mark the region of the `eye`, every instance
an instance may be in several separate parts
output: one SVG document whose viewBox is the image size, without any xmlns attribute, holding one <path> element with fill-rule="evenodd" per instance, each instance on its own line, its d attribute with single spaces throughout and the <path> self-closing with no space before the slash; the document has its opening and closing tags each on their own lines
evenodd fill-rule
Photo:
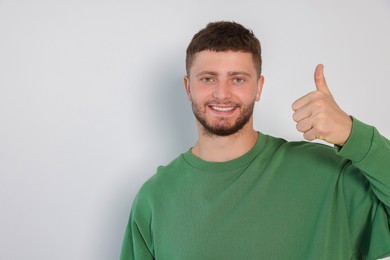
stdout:
<svg viewBox="0 0 390 260">
<path fill-rule="evenodd" d="M 214 79 L 210 77 L 204 77 L 200 79 L 201 81 L 205 83 L 209 83 L 214 82 Z"/>
<path fill-rule="evenodd" d="M 236 84 L 243 84 L 245 81 L 246 80 L 240 77 L 237 77 L 233 79 L 233 82 Z"/>
</svg>

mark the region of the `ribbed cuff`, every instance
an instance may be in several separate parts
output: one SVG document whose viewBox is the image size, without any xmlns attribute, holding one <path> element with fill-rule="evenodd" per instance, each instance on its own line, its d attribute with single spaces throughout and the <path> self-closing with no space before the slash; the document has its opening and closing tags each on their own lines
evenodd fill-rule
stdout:
<svg viewBox="0 0 390 260">
<path fill-rule="evenodd" d="M 374 133 L 374 127 L 368 125 L 360 121 L 353 117 L 352 118 L 353 122 L 352 127 L 352 131 L 347 141 L 343 147 L 335 146 L 336 153 L 350 160 L 354 163 L 359 162 L 365 158 L 371 147 Z"/>
</svg>

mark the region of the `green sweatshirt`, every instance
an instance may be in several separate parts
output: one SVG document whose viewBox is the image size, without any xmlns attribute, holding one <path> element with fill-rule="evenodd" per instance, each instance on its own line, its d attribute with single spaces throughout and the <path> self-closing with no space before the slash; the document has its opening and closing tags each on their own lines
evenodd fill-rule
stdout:
<svg viewBox="0 0 390 260">
<path fill-rule="evenodd" d="M 158 172 L 144 184 L 134 200 L 122 247 L 121 260 L 144 260 L 148 259 L 171 260 L 287 259 L 291 260 L 314 259 L 344 260 L 353 259 L 376 259 L 380 257 L 390 256 L 390 232 L 389 223 L 390 201 L 390 141 L 381 136 L 374 128 L 354 119 L 351 137 L 341 149 L 308 142 L 290 142 L 260 133 L 256 145 L 243 156 L 227 162 L 208 162 L 195 157 L 189 150 L 166 166 L 158 168 Z"/>
</svg>

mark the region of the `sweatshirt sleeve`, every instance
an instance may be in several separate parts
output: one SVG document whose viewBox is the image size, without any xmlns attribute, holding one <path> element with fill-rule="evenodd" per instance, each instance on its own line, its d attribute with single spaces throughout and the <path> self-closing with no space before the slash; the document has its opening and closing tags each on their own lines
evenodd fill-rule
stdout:
<svg viewBox="0 0 390 260">
<path fill-rule="evenodd" d="M 348 159 L 352 162 L 353 166 L 359 169 L 368 180 L 374 193 L 381 202 L 385 204 L 389 209 L 390 205 L 390 141 L 384 137 L 373 127 L 365 124 L 357 119 L 353 118 L 353 125 L 351 134 L 346 144 L 341 148 L 336 148 L 336 152 L 343 157 Z"/>
<path fill-rule="evenodd" d="M 344 195 L 350 232 L 351 245 L 353 249 L 356 259 L 376 259 L 385 257 L 390 255 L 390 218 L 389 214 L 390 210 L 390 142 L 385 138 L 373 127 L 365 124 L 353 118 L 353 126 L 351 135 L 346 144 L 341 148 L 336 147 L 336 152 L 351 162 L 345 167 L 343 177 Z"/>
<path fill-rule="evenodd" d="M 148 202 L 142 201 L 142 197 L 139 193 L 134 200 L 129 219 L 125 232 L 122 245 L 120 260 L 151 260 L 155 259 L 152 253 L 153 249 L 152 238 L 152 234 L 150 226 L 151 222 L 151 213 L 148 207 Z"/>
</svg>

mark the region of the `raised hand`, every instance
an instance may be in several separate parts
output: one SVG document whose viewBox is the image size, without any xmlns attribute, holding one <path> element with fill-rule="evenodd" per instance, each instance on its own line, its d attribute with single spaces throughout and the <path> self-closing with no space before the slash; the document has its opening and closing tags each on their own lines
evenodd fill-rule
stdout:
<svg viewBox="0 0 390 260">
<path fill-rule="evenodd" d="M 302 132 L 305 139 L 311 141 L 316 139 L 320 139 L 332 144 L 343 146 L 347 140 L 351 132 L 352 126 L 352 118 L 342 110 L 340 108 L 335 101 L 327 85 L 323 72 L 324 66 L 320 63 L 315 70 L 314 77 L 316 88 L 316 90 L 304 96 L 297 100 L 292 104 L 292 108 L 294 111 L 293 118 L 296 123 L 296 127 L 298 131 Z"/>
</svg>

